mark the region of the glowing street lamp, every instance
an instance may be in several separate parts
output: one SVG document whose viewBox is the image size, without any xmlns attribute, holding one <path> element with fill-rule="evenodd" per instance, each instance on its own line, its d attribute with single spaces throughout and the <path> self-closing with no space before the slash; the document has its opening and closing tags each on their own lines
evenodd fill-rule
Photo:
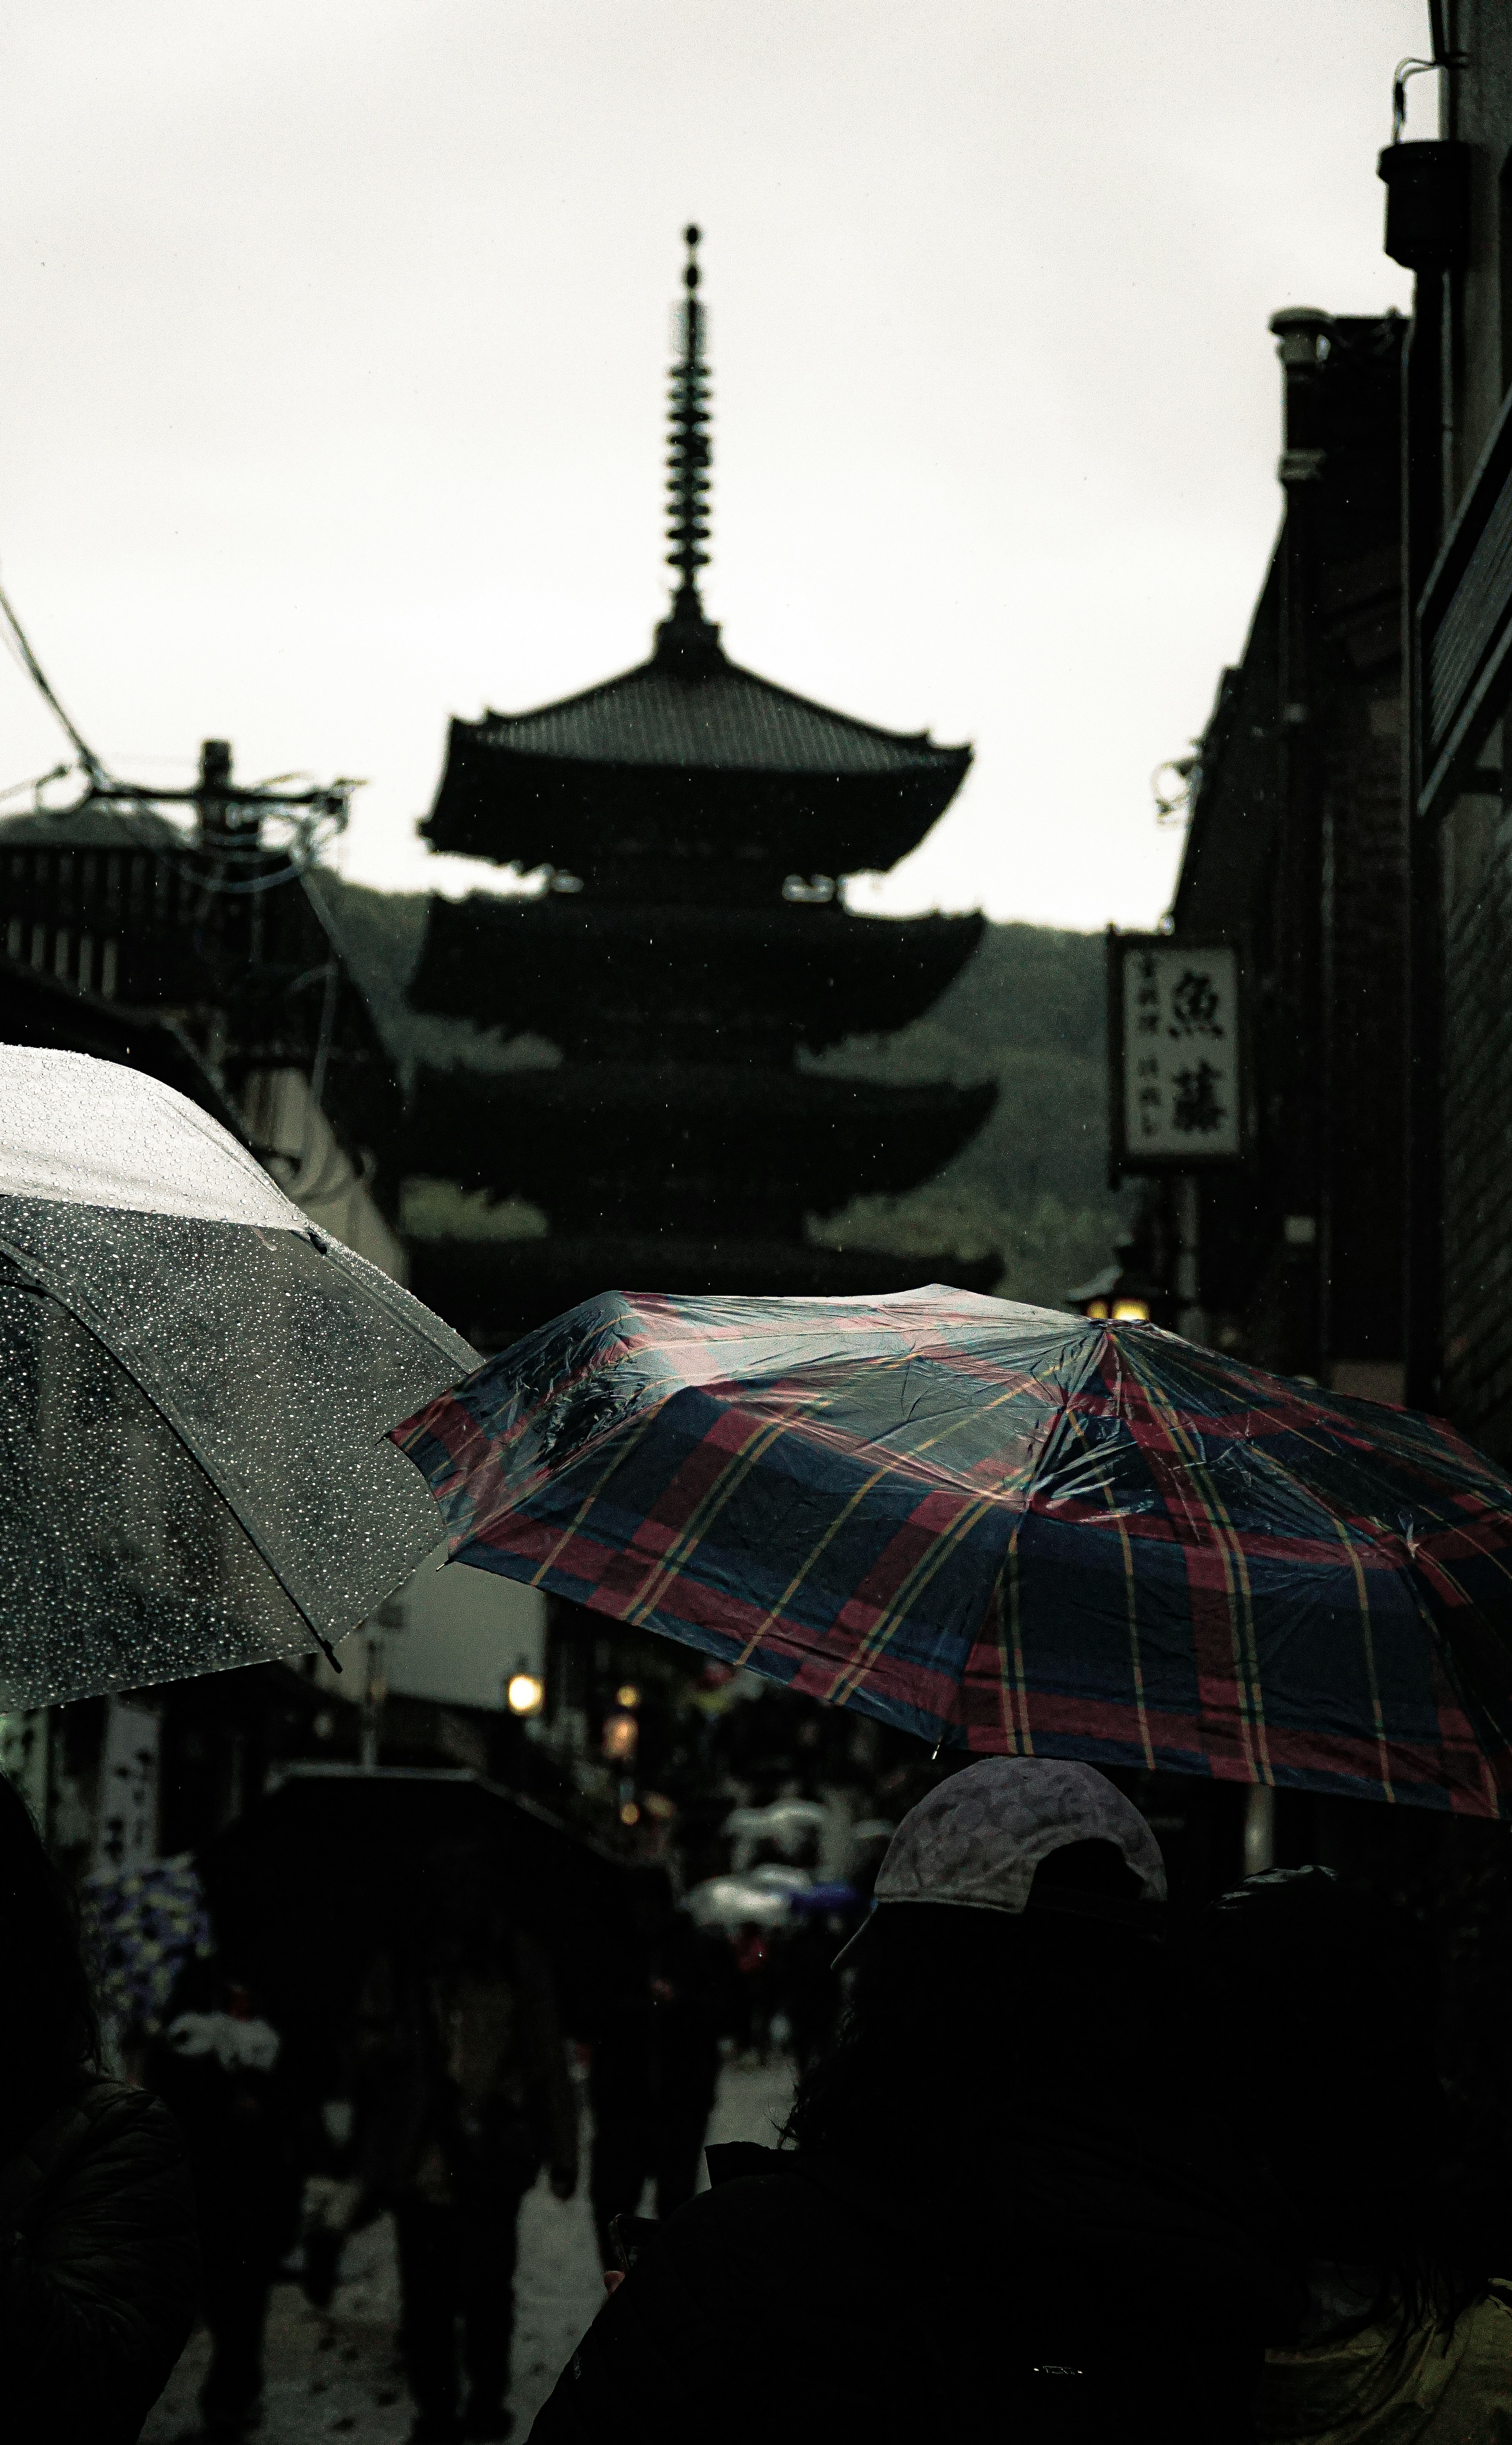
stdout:
<svg viewBox="0 0 1512 2445">
<path fill-rule="evenodd" d="M 1157 1282 L 1130 1261 L 1132 1241 L 1125 1239 L 1116 1244 L 1116 1261 L 1086 1282 L 1065 1294 L 1065 1305 L 1092 1320 L 1124 1323 L 1166 1320 L 1160 1312 L 1167 1297 Z"/>
<path fill-rule="evenodd" d="M 520 1668 L 511 1675 L 506 1686 L 506 1703 L 511 1713 L 517 1717 L 529 1717 L 539 1713 L 544 1702 L 544 1684 L 539 1676 Z"/>
<path fill-rule="evenodd" d="M 639 1726 L 635 1715 L 627 1711 L 616 1711 L 606 1716 L 603 1727 L 602 1753 L 606 1761 L 625 1765 L 633 1764 L 638 1746 Z"/>
</svg>

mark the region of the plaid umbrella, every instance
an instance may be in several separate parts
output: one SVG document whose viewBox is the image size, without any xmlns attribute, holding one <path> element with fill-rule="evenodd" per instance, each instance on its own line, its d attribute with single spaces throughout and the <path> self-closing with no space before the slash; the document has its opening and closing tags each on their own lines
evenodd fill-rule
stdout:
<svg viewBox="0 0 1512 2445">
<path fill-rule="evenodd" d="M 1443 1423 L 1264 1373 L 1146 1325 L 1110 1325 L 935 1287 L 888 1298 L 815 1301 L 605 1295 L 520 1342 L 393 1431 L 432 1485 L 456 1558 L 530 1582 L 815 1696 L 973 1753 L 1030 1753 L 1403 1801 L 1480 1815 L 1512 1815 L 1512 1484 Z"/>
</svg>

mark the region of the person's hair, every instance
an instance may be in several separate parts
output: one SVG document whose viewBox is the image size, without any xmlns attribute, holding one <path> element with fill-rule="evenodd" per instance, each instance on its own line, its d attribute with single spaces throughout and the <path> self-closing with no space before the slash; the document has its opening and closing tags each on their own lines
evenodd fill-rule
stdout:
<svg viewBox="0 0 1512 2445">
<path fill-rule="evenodd" d="M 1066 1846 L 1036 1871 L 1034 1894 L 1111 1901 L 1119 1914 L 1107 1923 L 1032 1905 L 1019 1914 L 966 1906 L 917 1903 L 880 1905 L 855 1949 L 850 1988 L 835 2043 L 799 2082 L 782 2139 L 803 2151 L 845 2151 L 881 2142 L 897 2155 L 949 2156 L 967 2141 L 972 2156 L 1007 2142 L 1027 2094 L 1052 2118 L 1059 2111 L 1109 2113 L 1149 2092 L 1158 2069 L 1163 1945 L 1129 1926 L 1141 1887 L 1112 1844 L 1092 1842 Z"/>
<path fill-rule="evenodd" d="M 1378 1894 L 1317 1866 L 1254 1876 L 1208 1907 L 1185 1945 L 1181 1977 L 1194 2083 L 1276 2182 L 1298 2223 L 1300 2244 L 1310 2258 L 1373 2270 L 1379 2286 L 1374 2311 L 1403 2324 L 1451 2323 L 1502 2269 L 1502 2216 L 1491 2181 L 1478 2182 L 1466 2156 L 1460 2156 L 1435 2064 L 1433 1965 L 1412 1918 Z"/>
<path fill-rule="evenodd" d="M 35 2107 L 44 2113 L 66 2096 L 84 2071 L 99 2066 L 100 2036 L 73 1894 L 47 1851 L 21 1793 L 0 1774 L 0 2113 L 8 2123 Z"/>
</svg>

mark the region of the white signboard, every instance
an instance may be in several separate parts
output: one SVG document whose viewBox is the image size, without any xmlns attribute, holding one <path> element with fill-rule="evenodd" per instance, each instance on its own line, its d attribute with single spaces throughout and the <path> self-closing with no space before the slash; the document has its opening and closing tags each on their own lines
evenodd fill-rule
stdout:
<svg viewBox="0 0 1512 2445">
<path fill-rule="evenodd" d="M 159 1735 L 159 1718 L 151 1711 L 113 1699 L 109 1700 L 100 1764 L 94 1858 L 94 1870 L 132 1871 L 151 1865 L 157 1857 Z"/>
<path fill-rule="evenodd" d="M 1122 975 L 1122 1166 L 1136 1172 L 1147 1160 L 1161 1167 L 1238 1157 L 1242 1149 L 1239 964 L 1231 947 L 1195 948 L 1177 942 L 1145 939 L 1118 943 Z"/>
</svg>

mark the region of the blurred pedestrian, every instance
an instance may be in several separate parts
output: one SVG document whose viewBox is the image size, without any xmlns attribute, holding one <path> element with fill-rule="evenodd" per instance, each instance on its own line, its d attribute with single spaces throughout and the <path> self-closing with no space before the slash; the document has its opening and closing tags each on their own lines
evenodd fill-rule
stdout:
<svg viewBox="0 0 1512 2445">
<path fill-rule="evenodd" d="M 0 2367 L 6 2436 L 29 2445 L 133 2445 L 182 2347 L 193 2322 L 196 2270 L 193 2190 L 183 2142 L 166 2108 L 143 2092 L 98 2076 L 99 2038 L 70 1895 L 49 1859 L 19 1793 L 0 1777 Z"/>
<path fill-rule="evenodd" d="M 1166 2445 L 1236 2445 L 1253 2435 L 1253 2398 L 1266 2344 L 1294 2331 L 1299 2288 L 1250 2186 L 1186 2118 L 1167 2016 L 1161 1854 L 1145 1821 L 1109 1781 L 1085 1765 L 1024 1758 L 984 1760 L 949 1778 L 903 1820 L 877 1883 L 878 1907 L 853 1944 L 853 1987 L 839 2042 L 800 2086 L 782 2149 L 710 2149 L 712 2185 L 648 2240 L 591 2327 L 535 2424 L 534 2445 L 645 2444 L 825 2445 L 854 2436 L 882 2445 L 1005 2435 L 1025 2445 L 1149 2434 Z"/>
<path fill-rule="evenodd" d="M 654 2182 L 657 2215 L 664 2218 L 694 2194 L 719 2078 L 721 2036 L 736 2034 L 741 2016 L 740 1980 L 726 1941 L 701 1932 L 675 1905 L 670 1878 L 661 1867 L 632 1871 L 620 1949 L 605 1975 L 591 2039 L 589 2087 L 593 2132 L 589 2187 L 602 2258 L 612 2263 L 608 2228 L 616 2214 L 635 2212 L 647 2180 Z"/>
<path fill-rule="evenodd" d="M 772 1992 L 772 1948 L 768 1936 L 755 1921 L 746 1921 L 737 1928 L 733 1948 L 741 2001 L 738 2032 L 742 2051 L 765 2066 L 771 2044 Z"/>
<path fill-rule="evenodd" d="M 218 2442 L 245 2436 L 261 2418 L 265 2337 L 271 2292 L 279 2266 L 296 2237 L 305 2170 L 302 2100 L 284 2035 L 268 2002 L 219 1951 L 186 1965 L 175 1988 L 163 2028 L 147 2054 L 147 2081 L 172 2109 L 188 2141 L 197 2203 L 202 2258 L 200 2309 L 211 2339 L 211 2361 L 198 2396 L 204 2436 Z"/>
<path fill-rule="evenodd" d="M 1228 2117 L 1259 2181 L 1273 2185 L 1288 2205 L 1307 2275 L 1307 2302 L 1297 2344 L 1269 2354 L 1258 2408 L 1262 2437 L 1351 2440 L 1351 2445 L 1504 2445 L 1512 2436 L 1512 2246 L 1505 2169 L 1492 2130 L 1455 2134 L 1435 2067 L 1432 1967 L 1411 1919 L 1385 1900 L 1318 1866 L 1260 1875 L 1225 1895 L 1204 1915 L 1187 1960 L 1191 2063 L 1212 2115 Z"/>
<path fill-rule="evenodd" d="M 844 1940 L 844 1923 L 833 1913 L 814 1913 L 807 1916 L 790 1938 L 783 1960 L 785 2007 L 790 2028 L 793 2064 L 800 2078 L 817 2062 L 832 2041 L 840 1996 L 839 1982 L 832 1965 Z"/>
<path fill-rule="evenodd" d="M 510 2435 L 509 2393 L 519 2210 L 545 2161 L 556 2197 L 571 2197 L 577 2182 L 577 2116 L 552 1982 L 543 1954 L 491 1895 L 476 1870 L 459 1874 L 443 1923 L 433 1936 L 387 1952 L 373 1965 L 361 2003 L 354 2053 L 357 2171 L 363 2195 L 357 2220 L 390 2206 L 395 2211 L 401 2299 L 401 2348 L 416 2413 L 413 2440 L 500 2439 Z M 468 2397 L 461 2418 L 458 2343 Z"/>
</svg>

